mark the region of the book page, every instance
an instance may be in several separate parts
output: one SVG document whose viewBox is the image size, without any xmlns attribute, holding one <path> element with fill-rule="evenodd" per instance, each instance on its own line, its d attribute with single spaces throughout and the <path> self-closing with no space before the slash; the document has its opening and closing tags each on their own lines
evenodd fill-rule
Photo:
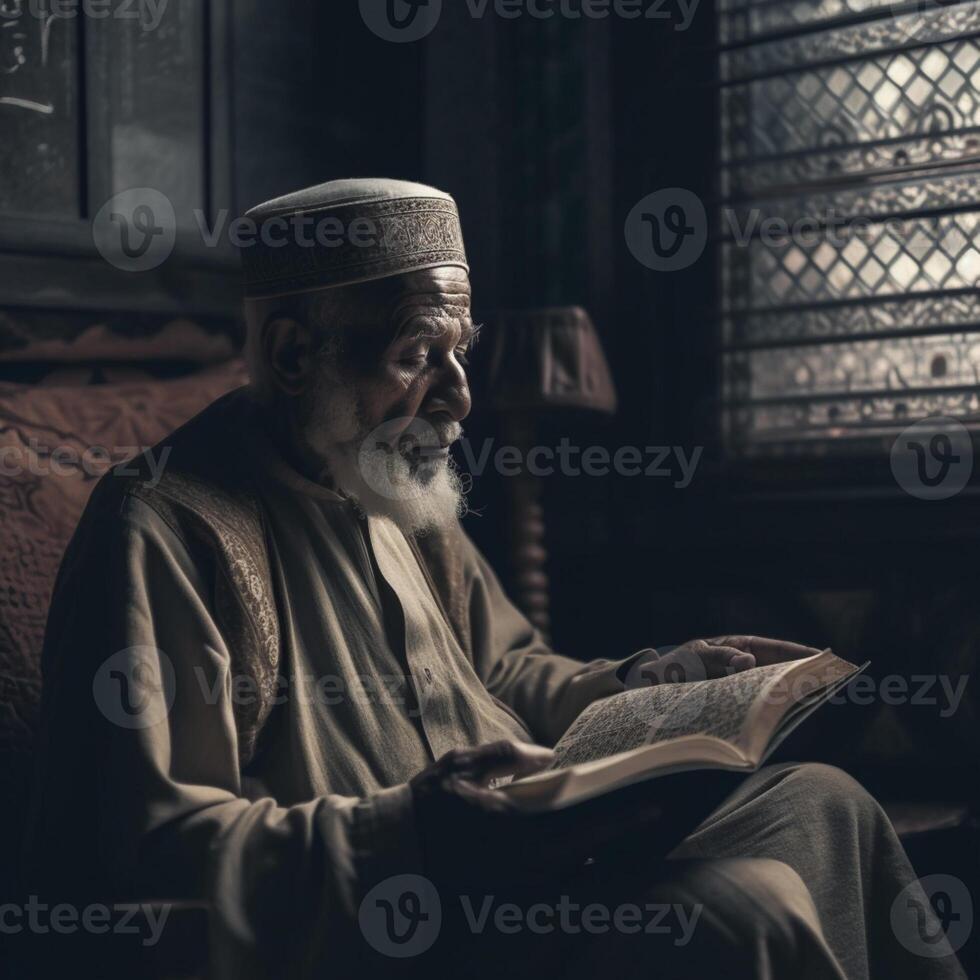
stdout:
<svg viewBox="0 0 980 980">
<path fill-rule="evenodd" d="M 754 668 L 719 679 L 642 687 L 609 697 L 593 704 L 578 717 L 555 747 L 556 757 L 551 767 L 557 769 L 591 761 L 651 744 L 689 735 L 709 735 L 734 743 L 753 704 L 768 686 L 799 665 L 799 660 Z"/>
</svg>

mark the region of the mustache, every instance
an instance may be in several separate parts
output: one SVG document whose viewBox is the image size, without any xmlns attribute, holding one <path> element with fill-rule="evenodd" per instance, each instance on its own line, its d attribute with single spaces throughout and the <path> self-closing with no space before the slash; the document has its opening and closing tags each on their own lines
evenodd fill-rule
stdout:
<svg viewBox="0 0 980 980">
<path fill-rule="evenodd" d="M 441 447 L 447 447 L 458 441 L 462 437 L 463 431 L 462 426 L 457 422 L 451 422 L 439 426 L 433 425 L 432 430 L 435 435 L 437 444 Z"/>
<path fill-rule="evenodd" d="M 407 459 L 430 456 L 435 457 L 444 455 L 452 444 L 462 437 L 463 430 L 458 421 L 442 416 L 432 420 L 419 416 L 410 418 L 400 417 L 384 422 L 348 444 L 348 449 L 356 454 L 368 452 L 376 452 L 399 455 Z"/>
<path fill-rule="evenodd" d="M 446 422 L 436 423 L 420 420 L 419 424 L 415 424 L 400 435 L 396 441 L 396 446 L 404 452 L 411 452 L 417 450 L 434 450 L 447 448 L 460 439 L 463 433 L 462 426 L 457 422 Z"/>
</svg>

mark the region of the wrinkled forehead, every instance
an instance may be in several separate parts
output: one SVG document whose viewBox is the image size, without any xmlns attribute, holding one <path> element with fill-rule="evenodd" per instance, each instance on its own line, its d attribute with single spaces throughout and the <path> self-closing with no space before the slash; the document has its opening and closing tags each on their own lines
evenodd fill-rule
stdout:
<svg viewBox="0 0 980 980">
<path fill-rule="evenodd" d="M 444 332 L 458 330 L 464 340 L 474 332 L 471 317 L 471 289 L 468 275 L 464 269 L 452 266 L 446 266 L 414 272 L 367 284 L 367 288 L 359 291 L 351 318 L 370 328 L 368 333 L 361 336 L 372 347 L 385 346 L 399 338 L 407 336 L 437 336 Z"/>
<path fill-rule="evenodd" d="M 387 320 L 392 338 L 405 335 L 418 335 L 435 336 L 446 330 L 457 328 L 467 337 L 472 333 L 471 308 L 471 290 L 468 276 L 465 270 L 455 267 L 442 267 L 402 276 L 389 304 Z"/>
<path fill-rule="evenodd" d="M 438 313 L 443 312 L 449 315 L 455 315 L 461 312 L 470 313 L 471 289 L 467 271 L 457 267 L 440 267 L 401 275 L 394 279 L 388 295 L 390 319 L 410 317 L 415 309 Z"/>
</svg>

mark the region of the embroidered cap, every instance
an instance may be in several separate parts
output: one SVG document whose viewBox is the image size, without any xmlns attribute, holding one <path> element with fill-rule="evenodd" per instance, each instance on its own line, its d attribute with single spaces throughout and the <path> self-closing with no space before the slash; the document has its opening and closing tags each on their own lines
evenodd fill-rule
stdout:
<svg viewBox="0 0 980 980">
<path fill-rule="evenodd" d="M 450 195 L 425 185 L 388 179 L 348 179 L 325 183 L 270 200 L 249 210 L 244 217 L 255 223 L 255 234 L 241 249 L 247 298 L 270 297 L 357 283 L 444 265 L 468 268 L 457 207 Z"/>
</svg>

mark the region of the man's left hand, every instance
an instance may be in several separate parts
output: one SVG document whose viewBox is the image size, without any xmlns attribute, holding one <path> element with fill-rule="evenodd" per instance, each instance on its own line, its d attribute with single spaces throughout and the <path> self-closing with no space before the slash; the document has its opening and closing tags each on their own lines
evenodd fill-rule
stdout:
<svg viewBox="0 0 980 980">
<path fill-rule="evenodd" d="M 718 678 L 759 666 L 763 666 L 800 659 L 818 654 L 821 650 L 787 641 L 751 636 L 734 635 L 689 641 L 662 653 L 655 650 L 644 651 L 631 665 L 625 679 L 626 687 L 631 688 L 668 683 L 679 683 Z"/>
</svg>

